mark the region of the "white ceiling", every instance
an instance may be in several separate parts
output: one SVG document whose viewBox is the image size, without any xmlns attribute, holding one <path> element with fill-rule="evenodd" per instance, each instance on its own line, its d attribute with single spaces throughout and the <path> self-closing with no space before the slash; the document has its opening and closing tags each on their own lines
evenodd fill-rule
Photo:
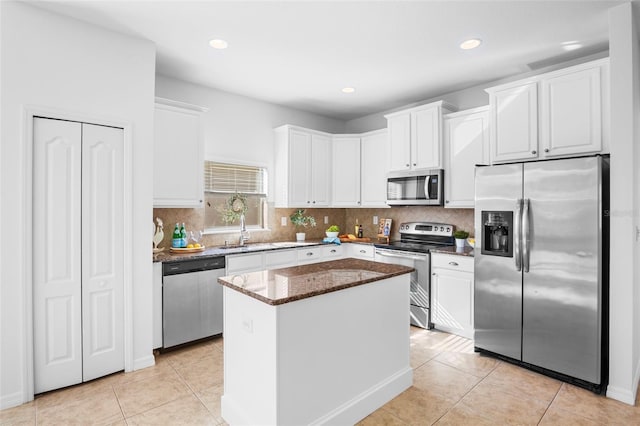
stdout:
<svg viewBox="0 0 640 426">
<path fill-rule="evenodd" d="M 32 1 L 38 6 L 121 32 L 151 40 L 157 44 L 157 73 L 298 109 L 347 120 L 431 98 L 457 90 L 598 52 L 608 49 L 608 9 L 624 1 L 619 0 L 601 1 L 582 0 L 564 1 L 256 1 L 86 1 Z M 467 37 L 481 38 L 484 43 L 476 50 L 464 51 L 457 47 Z M 228 40 L 228 50 L 214 50 L 207 43 L 212 37 Z M 346 86 L 356 87 L 355 94 L 343 94 L 340 89 Z M 575 50 L 566 50 L 564 44 L 573 42 L 583 46 Z"/>
</svg>

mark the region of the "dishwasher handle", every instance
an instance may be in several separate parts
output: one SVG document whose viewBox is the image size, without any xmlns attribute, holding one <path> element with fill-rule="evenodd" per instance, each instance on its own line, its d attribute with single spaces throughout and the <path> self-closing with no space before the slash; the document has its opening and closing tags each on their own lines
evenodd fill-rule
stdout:
<svg viewBox="0 0 640 426">
<path fill-rule="evenodd" d="M 201 259 L 192 259 L 179 261 L 167 262 L 163 263 L 163 276 L 168 276 L 194 272 L 220 269 L 224 269 L 226 265 L 224 256 L 217 257 L 213 257 Z"/>
</svg>

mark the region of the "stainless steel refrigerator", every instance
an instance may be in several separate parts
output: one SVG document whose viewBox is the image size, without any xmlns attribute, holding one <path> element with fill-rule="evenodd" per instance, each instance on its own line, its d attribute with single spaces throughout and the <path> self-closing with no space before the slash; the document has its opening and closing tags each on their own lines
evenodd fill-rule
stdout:
<svg viewBox="0 0 640 426">
<path fill-rule="evenodd" d="M 605 391 L 608 374 L 608 208 L 609 157 L 605 156 L 590 157 L 476 167 L 475 231 L 476 235 L 474 308 L 476 351 L 486 352 L 597 392 Z"/>
</svg>

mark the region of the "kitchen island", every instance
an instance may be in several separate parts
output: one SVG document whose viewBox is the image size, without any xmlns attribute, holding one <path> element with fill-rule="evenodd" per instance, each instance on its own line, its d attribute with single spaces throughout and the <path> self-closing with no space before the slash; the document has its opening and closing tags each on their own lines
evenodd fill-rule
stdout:
<svg viewBox="0 0 640 426">
<path fill-rule="evenodd" d="M 224 393 L 221 401 L 223 418 L 230 424 L 291 425 L 316 424 L 352 424 L 362 419 L 412 385 L 412 370 L 409 363 L 409 287 L 412 268 L 349 258 L 308 265 L 222 277 L 218 280 L 224 287 Z"/>
</svg>

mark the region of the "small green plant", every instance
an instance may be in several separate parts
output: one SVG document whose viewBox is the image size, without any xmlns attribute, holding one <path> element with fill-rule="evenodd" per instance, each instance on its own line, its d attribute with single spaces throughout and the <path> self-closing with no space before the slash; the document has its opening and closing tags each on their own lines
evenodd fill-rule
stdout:
<svg viewBox="0 0 640 426">
<path fill-rule="evenodd" d="M 330 227 L 326 229 L 326 232 L 339 232 L 339 227 L 336 225 L 331 225 Z"/>
<path fill-rule="evenodd" d="M 290 215 L 291 223 L 297 228 L 305 228 L 308 226 L 315 227 L 316 223 L 315 218 L 312 216 L 305 215 L 305 209 L 299 209 Z"/>
<path fill-rule="evenodd" d="M 465 239 L 469 236 L 469 232 L 468 232 L 464 230 L 456 230 L 458 231 L 454 231 L 453 235 L 455 239 Z"/>
</svg>

